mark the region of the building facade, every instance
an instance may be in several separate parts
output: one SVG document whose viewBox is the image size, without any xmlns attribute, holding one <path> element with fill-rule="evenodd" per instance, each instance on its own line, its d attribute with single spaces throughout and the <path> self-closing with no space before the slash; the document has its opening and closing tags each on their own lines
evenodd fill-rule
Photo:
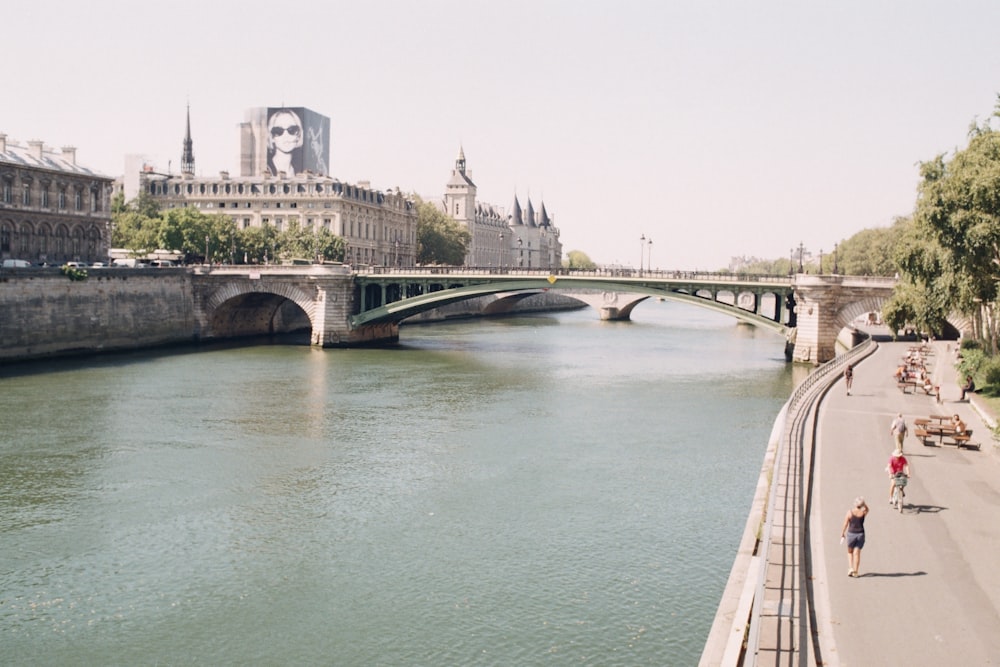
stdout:
<svg viewBox="0 0 1000 667">
<path fill-rule="evenodd" d="M 56 151 L 35 140 L 22 145 L 9 140 L 5 134 L 0 134 L 0 259 L 20 259 L 41 264 L 61 264 L 69 261 L 94 262 L 108 260 L 110 220 L 110 202 L 113 180 L 76 163 L 76 149 L 68 146 Z"/>
<path fill-rule="evenodd" d="M 224 171 L 215 177 L 195 176 L 189 115 L 181 164 L 190 165 L 179 174 L 161 174 L 149 169 L 138 169 L 138 189 L 147 193 L 164 209 L 192 206 L 207 214 L 223 214 L 230 218 L 237 229 L 271 226 L 281 231 L 297 226 L 317 232 L 322 229 L 345 239 L 345 263 L 355 265 L 411 267 L 416 261 L 417 217 L 415 203 L 398 190 L 384 191 L 373 189 L 367 181 L 349 185 L 327 175 L 329 119 L 305 108 L 269 107 L 248 110 L 241 128 L 241 176 L 235 177 Z M 131 174 L 126 174 L 125 198 L 134 197 L 128 185 Z"/>
<path fill-rule="evenodd" d="M 540 211 L 536 213 L 529 198 L 524 212 L 515 194 L 510 214 L 497 206 L 477 201 L 477 188 L 466 165 L 464 151 L 461 147 L 446 188 L 440 207 L 443 212 L 467 228 L 472 237 L 465 259 L 466 266 L 536 269 L 553 269 L 562 267 L 562 248 L 559 233 L 542 202 Z"/>
</svg>

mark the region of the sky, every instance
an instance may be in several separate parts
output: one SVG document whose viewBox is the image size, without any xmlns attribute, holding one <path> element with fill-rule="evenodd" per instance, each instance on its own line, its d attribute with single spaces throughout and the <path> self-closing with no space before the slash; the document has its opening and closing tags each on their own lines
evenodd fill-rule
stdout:
<svg viewBox="0 0 1000 667">
<path fill-rule="evenodd" d="M 51 147 L 76 146 L 78 162 L 114 178 L 123 175 L 125 154 L 143 154 L 161 170 L 179 170 L 188 104 L 198 174 L 239 173 L 239 125 L 248 107 L 303 106 L 331 118 L 330 173 L 341 181 L 441 198 L 461 147 L 481 201 L 510 210 L 514 200 L 546 209 L 560 233 L 564 251 L 581 250 L 600 264 L 712 270 L 727 267 L 732 257 L 787 258 L 793 246 L 824 253 L 862 229 L 885 227 L 914 209 L 921 162 L 965 147 L 970 124 L 990 118 L 1000 92 L 1000 3 L 995 0 L 841 0 L 837 2 L 710 0 L 398 0 L 269 2 L 235 1 L 34 0 L 5 6 L 1 23 L 6 61 L 0 107 L 0 131 L 19 143 L 38 138 Z"/>
</svg>

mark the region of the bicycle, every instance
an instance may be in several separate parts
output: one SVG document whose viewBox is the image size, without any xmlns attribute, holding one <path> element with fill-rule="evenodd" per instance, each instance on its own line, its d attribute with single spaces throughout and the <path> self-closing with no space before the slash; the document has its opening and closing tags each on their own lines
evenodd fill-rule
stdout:
<svg viewBox="0 0 1000 667">
<path fill-rule="evenodd" d="M 908 477 L 904 472 L 900 472 L 893 475 L 894 484 L 893 495 L 893 505 L 901 514 L 903 511 L 905 493 L 904 489 L 908 481 Z"/>
</svg>

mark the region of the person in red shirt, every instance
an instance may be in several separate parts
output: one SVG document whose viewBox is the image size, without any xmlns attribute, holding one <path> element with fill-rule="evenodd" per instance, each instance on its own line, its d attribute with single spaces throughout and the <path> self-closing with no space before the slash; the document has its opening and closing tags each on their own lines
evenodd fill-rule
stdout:
<svg viewBox="0 0 1000 667">
<path fill-rule="evenodd" d="M 910 471 L 907 459 L 904 457 L 901 449 L 897 448 L 891 456 L 887 465 L 886 470 L 890 478 L 889 497 L 889 503 L 892 504 L 893 500 L 893 494 L 895 487 L 895 474 L 902 473 L 909 477 Z"/>
</svg>

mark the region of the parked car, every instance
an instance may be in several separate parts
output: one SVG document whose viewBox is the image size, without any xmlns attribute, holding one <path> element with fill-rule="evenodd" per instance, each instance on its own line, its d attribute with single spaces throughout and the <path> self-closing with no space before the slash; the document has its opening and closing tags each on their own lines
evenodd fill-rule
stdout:
<svg viewBox="0 0 1000 667">
<path fill-rule="evenodd" d="M 75 261 L 71 261 L 64 264 L 67 266 L 78 269 L 84 269 L 88 268 L 88 263 L 84 262 Z"/>
<path fill-rule="evenodd" d="M 105 268 L 108 266 L 103 262 L 96 262 L 90 265 L 92 266 L 89 268 Z"/>
<path fill-rule="evenodd" d="M 29 261 L 25 260 L 17 259 L 4 259 L 2 266 L 4 268 L 29 268 L 33 265 Z"/>
<path fill-rule="evenodd" d="M 176 266 L 174 262 L 170 260 L 153 260 L 150 262 L 150 266 L 160 268 L 172 267 Z"/>
</svg>

